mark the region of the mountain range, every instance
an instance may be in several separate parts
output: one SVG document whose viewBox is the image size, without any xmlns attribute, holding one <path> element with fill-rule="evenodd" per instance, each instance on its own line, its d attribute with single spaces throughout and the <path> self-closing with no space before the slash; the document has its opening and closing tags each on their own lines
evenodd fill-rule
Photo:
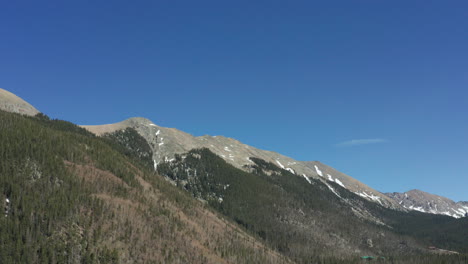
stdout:
<svg viewBox="0 0 468 264">
<path fill-rule="evenodd" d="M 0 116 L 2 120 L 0 183 L 4 197 L 5 217 L 0 223 L 1 248 L 0 260 L 27 263 L 37 262 L 104 263 L 361 263 L 360 256 L 374 256 L 384 261 L 390 257 L 394 263 L 441 263 L 449 258 L 452 263 L 464 263 L 468 249 L 467 202 L 455 202 L 450 199 L 415 190 L 402 193 L 382 193 L 335 169 L 318 161 L 298 161 L 275 152 L 261 150 L 224 136 L 194 136 L 174 128 L 162 127 L 145 118 L 133 118 L 114 124 L 91 126 L 78 126 L 65 121 L 51 119 L 20 98 L 0 88 Z"/>
<path fill-rule="evenodd" d="M 364 198 L 389 208 L 405 211 L 414 210 L 428 213 L 449 215 L 455 218 L 464 217 L 468 210 L 465 202 L 457 203 L 447 198 L 430 194 L 417 190 L 410 191 L 403 194 L 393 193 L 382 193 L 351 177 L 333 168 L 318 161 L 299 161 L 272 151 L 261 150 L 245 144 L 234 139 L 221 136 L 204 136 L 196 137 L 177 129 L 158 126 L 148 119 L 144 118 L 131 118 L 115 124 L 88 126 L 81 126 L 97 135 L 101 135 L 132 127 L 149 142 L 153 152 L 153 160 L 155 169 L 162 162 L 173 160 L 175 154 L 181 154 L 197 148 L 207 148 L 234 166 L 241 169 L 252 163 L 250 157 L 258 158 L 277 165 L 283 169 L 287 170 L 296 175 L 307 179 L 312 178 L 320 179 L 325 183 L 334 182 Z M 401 199 L 401 195 L 405 195 L 405 199 Z"/>
<path fill-rule="evenodd" d="M 330 182 L 334 182 L 365 198 L 391 208 L 400 208 L 394 201 L 383 194 L 358 181 L 353 178 L 317 161 L 312 161 L 308 162 L 298 161 L 275 152 L 262 150 L 244 144 L 234 139 L 221 136 L 207 136 L 195 137 L 189 134 L 174 128 L 167 128 L 158 126 L 148 119 L 142 118 L 132 118 L 116 124 L 92 126 L 82 126 L 91 132 L 100 135 L 107 133 L 111 133 L 129 127 L 133 128 L 147 140 L 152 148 L 155 169 L 161 162 L 173 160 L 175 154 L 181 154 L 197 148 L 207 148 L 230 164 L 237 168 L 243 169 L 247 165 L 252 164 L 250 157 L 258 158 L 277 165 L 281 168 L 289 171 L 293 174 L 307 179 L 312 178 L 322 179 L 325 183 Z"/>
<path fill-rule="evenodd" d="M 128 119 L 118 123 L 112 124 L 88 126 L 84 125 L 82 127 L 97 135 L 123 130 L 129 127 L 136 129 L 147 141 L 152 149 L 155 169 L 160 162 L 173 159 L 175 154 L 180 154 L 196 148 L 208 148 L 216 154 L 234 166 L 241 169 L 252 163 L 248 157 L 256 157 L 278 165 L 296 175 L 308 178 L 316 178 L 321 179 L 325 182 L 335 182 L 360 196 L 390 208 L 402 210 L 414 210 L 436 214 L 442 214 L 458 218 L 468 213 L 468 202 L 455 202 L 445 197 L 435 195 L 418 190 L 413 190 L 403 193 L 382 193 L 351 177 L 333 168 L 318 161 L 299 161 L 272 151 L 261 150 L 247 145 L 234 139 L 221 136 L 206 136 L 196 137 L 175 128 L 167 128 L 158 126 L 148 119 L 136 117 Z M 4 89 L 0 89 L 0 109 L 11 112 L 34 116 L 40 112 L 27 102 Z"/>
</svg>

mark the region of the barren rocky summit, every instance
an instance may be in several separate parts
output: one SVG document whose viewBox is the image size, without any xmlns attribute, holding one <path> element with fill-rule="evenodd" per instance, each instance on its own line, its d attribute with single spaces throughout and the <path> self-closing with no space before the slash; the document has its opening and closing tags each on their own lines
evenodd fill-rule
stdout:
<svg viewBox="0 0 468 264">
<path fill-rule="evenodd" d="M 12 93 L 0 88 L 0 109 L 5 111 L 17 113 L 26 115 L 33 116 L 41 112 L 39 112 L 39 111 L 30 104 L 25 101 Z"/>
</svg>

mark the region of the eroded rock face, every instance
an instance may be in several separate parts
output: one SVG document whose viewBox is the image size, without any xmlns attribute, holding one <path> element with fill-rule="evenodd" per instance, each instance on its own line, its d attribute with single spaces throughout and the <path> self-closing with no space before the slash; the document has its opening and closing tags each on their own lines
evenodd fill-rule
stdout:
<svg viewBox="0 0 468 264">
<path fill-rule="evenodd" d="M 410 210 L 414 210 L 427 213 L 447 215 L 457 218 L 464 217 L 468 212 L 468 202 L 459 202 L 457 203 L 450 199 L 418 190 L 412 190 L 407 192 L 401 193 L 396 192 L 392 193 L 387 193 L 386 195 L 391 198 L 405 208 Z"/>
<path fill-rule="evenodd" d="M 175 154 L 181 154 L 197 148 L 207 148 L 237 168 L 244 169 L 253 162 L 248 158 L 253 157 L 270 162 L 298 176 L 308 178 L 317 178 L 327 182 L 332 181 L 369 200 L 390 208 L 401 208 L 398 204 L 388 197 L 351 177 L 332 168 L 318 161 L 311 161 L 307 162 L 295 160 L 291 158 L 272 151 L 261 150 L 242 143 L 240 141 L 222 136 L 210 136 L 208 135 L 196 137 L 174 128 L 167 128 L 156 125 L 151 121 L 145 118 L 132 118 L 119 123 L 94 126 L 82 126 L 85 128 L 98 135 L 124 129 L 128 127 L 132 127 L 147 140 L 153 151 L 153 159 L 155 168 L 162 162 L 170 160 L 174 158 Z"/>
<path fill-rule="evenodd" d="M 0 110 L 26 115 L 33 116 L 41 112 L 38 111 L 38 110 L 28 103 L 19 97 L 15 95 L 12 93 L 0 88 Z"/>
</svg>

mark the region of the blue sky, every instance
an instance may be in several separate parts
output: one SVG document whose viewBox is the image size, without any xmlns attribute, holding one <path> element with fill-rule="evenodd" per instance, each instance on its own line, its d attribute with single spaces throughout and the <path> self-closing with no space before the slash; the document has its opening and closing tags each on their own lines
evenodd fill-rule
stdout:
<svg viewBox="0 0 468 264">
<path fill-rule="evenodd" d="M 404 191 L 416 188 L 458 200 L 468 200 L 468 36 L 467 1 L 345 1 L 4 1 L 0 10 L 0 86 L 27 100 L 47 115 L 81 124 L 114 123 L 133 116 L 147 117 L 162 126 L 175 127 L 195 135 L 225 135 L 262 149 L 273 150 L 300 160 L 320 160 L 383 192 Z"/>
</svg>

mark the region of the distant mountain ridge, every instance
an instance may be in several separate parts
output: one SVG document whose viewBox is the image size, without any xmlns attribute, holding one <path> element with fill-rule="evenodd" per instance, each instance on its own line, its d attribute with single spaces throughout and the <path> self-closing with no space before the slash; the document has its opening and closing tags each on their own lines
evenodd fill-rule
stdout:
<svg viewBox="0 0 468 264">
<path fill-rule="evenodd" d="M 407 192 L 401 193 L 396 192 L 392 193 L 386 193 L 386 195 L 402 206 L 407 209 L 428 213 L 435 214 L 439 214 L 451 216 L 456 218 L 465 217 L 468 213 L 468 202 L 455 202 L 448 198 L 432 194 L 419 190 L 414 189 Z"/>
</svg>

